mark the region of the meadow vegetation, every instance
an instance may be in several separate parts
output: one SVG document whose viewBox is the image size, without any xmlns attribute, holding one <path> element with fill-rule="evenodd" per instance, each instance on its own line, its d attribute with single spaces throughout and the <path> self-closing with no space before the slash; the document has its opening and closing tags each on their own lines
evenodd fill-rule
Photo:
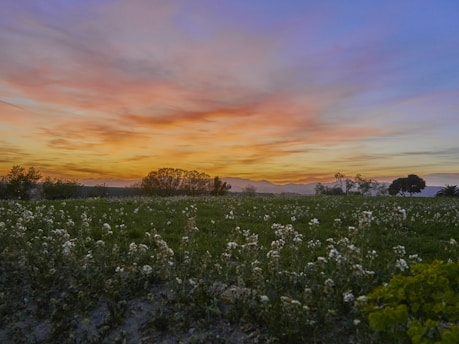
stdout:
<svg viewBox="0 0 459 344">
<path fill-rule="evenodd" d="M 457 270 L 458 255 L 459 203 L 456 198 L 443 198 L 336 196 L 267 196 L 148 197 L 74 200 L 0 201 L 0 341 L 23 343 L 171 343 L 359 343 L 416 342 L 457 342 L 458 284 L 450 272 Z M 445 286 L 437 299 L 428 299 L 424 289 L 418 288 L 433 270 L 431 264 L 446 265 L 431 281 Z M 384 323 L 381 312 L 393 320 Z M 431 305 L 435 310 L 423 309 L 423 303 Z"/>
</svg>

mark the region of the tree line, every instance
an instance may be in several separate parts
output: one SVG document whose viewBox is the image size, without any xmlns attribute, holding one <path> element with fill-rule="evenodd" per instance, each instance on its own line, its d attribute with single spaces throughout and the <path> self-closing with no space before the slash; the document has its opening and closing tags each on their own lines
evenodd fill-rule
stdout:
<svg viewBox="0 0 459 344">
<path fill-rule="evenodd" d="M 109 188 L 104 185 L 98 185 L 85 192 L 81 192 L 86 187 L 74 180 L 47 177 L 43 178 L 40 172 L 33 167 L 26 169 L 19 165 L 14 165 L 7 175 L 0 177 L 0 199 L 14 199 L 18 200 L 41 199 L 39 198 L 52 200 L 59 199 L 79 198 L 84 196 L 91 197 L 106 197 L 109 193 Z M 152 171 L 146 176 L 142 180 L 138 185 L 133 185 L 130 189 L 137 189 L 135 194 L 146 195 L 168 196 L 183 195 L 196 196 L 209 194 L 218 196 L 222 195 L 226 195 L 232 186 L 223 181 L 218 177 L 212 178 L 207 174 L 202 172 L 171 168 L 161 168 L 156 171 Z"/>
<path fill-rule="evenodd" d="M 336 182 L 331 186 L 327 186 L 317 182 L 315 189 L 316 195 L 368 195 L 372 194 L 379 195 L 390 195 L 394 196 L 399 195 L 403 196 L 408 193 L 411 196 L 416 193 L 420 193 L 425 188 L 426 184 L 424 180 L 415 174 L 411 174 L 406 177 L 401 177 L 394 180 L 388 187 L 384 184 L 370 178 L 364 178 L 361 174 L 357 174 L 354 178 L 348 177 L 339 172 L 335 174 Z M 446 186 L 447 191 L 441 191 L 445 194 L 451 193 L 451 187 Z"/>
<path fill-rule="evenodd" d="M 321 183 L 317 183 L 315 189 L 316 195 L 368 195 L 372 194 L 381 195 L 387 195 L 388 191 L 387 187 L 383 184 L 374 179 L 364 177 L 360 174 L 358 174 L 354 177 L 348 177 L 338 171 L 334 176 L 336 180 L 332 186 L 327 186 Z"/>
<path fill-rule="evenodd" d="M 20 200 L 39 199 L 63 199 L 85 197 L 105 197 L 109 195 L 109 188 L 104 185 L 97 185 L 85 193 L 81 191 L 84 186 L 74 180 L 59 179 L 47 177 L 43 179 L 41 173 L 33 167 L 26 169 L 19 165 L 14 165 L 6 176 L 0 177 L 0 199 L 16 199 Z M 125 193 L 128 195 L 170 196 L 185 195 L 194 196 L 207 195 L 219 196 L 228 194 L 232 186 L 223 181 L 218 176 L 211 178 L 207 173 L 174 168 L 161 168 L 150 172 L 138 184 L 130 187 L 134 192 Z M 336 181 L 331 187 L 317 182 L 315 189 L 316 195 L 368 195 L 372 194 L 379 195 L 402 195 L 419 193 L 425 188 L 426 184 L 424 180 L 415 174 L 411 174 L 406 177 L 397 178 L 388 186 L 373 179 L 363 177 L 360 173 L 351 179 L 339 172 L 335 174 Z M 437 192 L 436 197 L 459 197 L 459 190 L 457 185 L 447 185 Z M 255 194 L 256 190 L 254 186 L 248 186 L 244 194 Z"/>
</svg>

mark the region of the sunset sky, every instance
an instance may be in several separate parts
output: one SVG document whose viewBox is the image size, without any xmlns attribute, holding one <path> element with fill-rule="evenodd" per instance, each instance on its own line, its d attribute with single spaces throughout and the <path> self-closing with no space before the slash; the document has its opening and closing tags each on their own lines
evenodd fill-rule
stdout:
<svg viewBox="0 0 459 344">
<path fill-rule="evenodd" d="M 161 167 L 173 167 L 206 172 L 212 176 L 263 179 L 276 183 L 325 181 L 338 171 L 349 176 L 357 174 L 382 180 L 416 173 L 434 185 L 459 184 L 459 0 L 389 0 L 385 1 L 273 0 L 2 0 L 0 16 L 0 175 L 6 175 L 13 165 L 34 166 L 44 175 L 82 180 L 95 178 L 136 180 Z"/>
</svg>

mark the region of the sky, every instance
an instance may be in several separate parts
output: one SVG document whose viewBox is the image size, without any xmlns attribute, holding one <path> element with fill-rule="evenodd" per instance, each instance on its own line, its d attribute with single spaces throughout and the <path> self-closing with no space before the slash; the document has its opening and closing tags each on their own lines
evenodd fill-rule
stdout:
<svg viewBox="0 0 459 344">
<path fill-rule="evenodd" d="M 137 180 L 160 168 L 171 167 L 205 172 L 212 176 L 245 178 L 282 184 L 326 181 L 339 172 L 347 176 L 361 175 L 384 181 L 414 173 L 424 177 L 429 185 L 459 184 L 459 2 L 455 0 L 392 0 L 380 1 L 288 0 L 188 0 L 3 0 L 0 18 L 0 175 L 6 175 L 13 165 L 38 168 L 44 176 L 70 179 Z"/>
</svg>

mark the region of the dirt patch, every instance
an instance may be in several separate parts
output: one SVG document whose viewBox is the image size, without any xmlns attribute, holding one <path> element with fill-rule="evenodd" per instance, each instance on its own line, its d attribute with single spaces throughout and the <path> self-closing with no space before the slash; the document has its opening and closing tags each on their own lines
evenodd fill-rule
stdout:
<svg viewBox="0 0 459 344">
<path fill-rule="evenodd" d="M 224 286 L 221 291 L 222 299 L 216 312 L 203 317 L 197 317 L 188 314 L 185 310 L 194 308 L 179 303 L 175 294 L 167 285 L 157 286 L 146 296 L 134 298 L 127 301 L 113 302 L 99 301 L 92 310 L 83 314 L 74 314 L 64 327 L 48 319 L 39 319 L 36 313 L 36 306 L 31 303 L 22 311 L 21 320 L 1 325 L 0 332 L 0 343 L 75 343 L 79 344 L 88 343 L 124 343 L 128 344 L 151 343 L 169 344 L 176 343 L 227 343 L 231 344 L 252 343 L 263 343 L 267 341 L 265 335 L 258 329 L 252 325 L 241 321 L 235 322 L 230 320 L 226 317 L 230 312 L 234 298 L 239 296 L 237 288 Z M 227 297 L 231 302 L 225 301 Z"/>
</svg>

